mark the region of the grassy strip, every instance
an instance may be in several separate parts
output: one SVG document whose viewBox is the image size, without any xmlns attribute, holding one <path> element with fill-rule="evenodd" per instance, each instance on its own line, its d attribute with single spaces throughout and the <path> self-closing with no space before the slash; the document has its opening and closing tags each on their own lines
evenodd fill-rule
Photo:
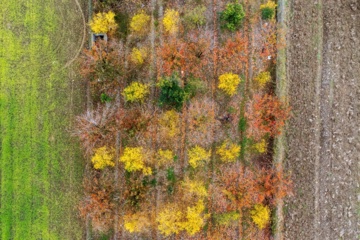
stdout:
<svg viewBox="0 0 360 240">
<path fill-rule="evenodd" d="M 69 141 L 68 133 L 64 131 L 69 124 L 69 118 L 64 114 L 68 111 L 67 72 L 61 70 L 59 54 L 54 51 L 55 47 L 51 41 L 60 35 L 58 28 L 59 24 L 55 9 L 57 7 L 56 2 L 28 1 L 15 1 L 0 2 L 0 34 L 1 38 L 0 55 L 0 127 L 1 150 L 0 155 L 1 177 L 1 211 L 0 222 L 1 230 L 0 239 L 81 239 L 81 228 L 75 220 L 73 205 L 76 200 L 76 191 L 72 191 L 76 185 L 74 179 L 81 175 L 81 167 L 77 167 L 72 162 L 77 154 L 73 145 Z"/>
<path fill-rule="evenodd" d="M 286 47 L 277 48 L 276 78 L 276 94 L 283 102 L 287 103 L 288 92 L 287 79 L 287 74 L 286 63 L 287 59 L 286 52 Z M 281 44 L 286 42 L 287 26 L 287 13 L 289 13 L 289 8 L 287 0 L 279 0 L 278 3 L 278 37 L 277 42 Z M 274 146 L 274 150 L 273 161 L 275 166 L 281 171 L 286 155 L 286 137 L 283 131 L 279 136 L 275 138 Z M 274 219 L 275 226 L 274 237 L 275 240 L 279 240 L 283 239 L 284 216 L 283 215 L 283 200 L 281 200 L 277 203 L 276 212 Z"/>
</svg>

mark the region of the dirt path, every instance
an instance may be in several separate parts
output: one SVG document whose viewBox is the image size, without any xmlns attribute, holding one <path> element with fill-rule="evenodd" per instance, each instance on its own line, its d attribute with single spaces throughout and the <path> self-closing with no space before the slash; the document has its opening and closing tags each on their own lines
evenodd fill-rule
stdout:
<svg viewBox="0 0 360 240">
<path fill-rule="evenodd" d="M 342 2 L 331 0 L 325 2 L 319 1 L 311 5 L 302 1 L 292 1 L 290 8 L 290 23 L 288 41 L 289 100 L 292 107 L 294 116 L 290 122 L 287 136 L 289 145 L 288 152 L 287 168 L 291 170 L 293 174 L 295 197 L 289 200 L 285 206 L 285 239 L 356 239 L 359 235 L 359 205 L 358 201 L 359 187 L 359 158 L 360 154 L 359 135 L 360 117 L 359 119 L 360 85 L 359 77 L 360 69 L 359 37 L 360 27 L 359 21 L 360 13 L 360 4 L 356 1 L 347 0 Z"/>
</svg>

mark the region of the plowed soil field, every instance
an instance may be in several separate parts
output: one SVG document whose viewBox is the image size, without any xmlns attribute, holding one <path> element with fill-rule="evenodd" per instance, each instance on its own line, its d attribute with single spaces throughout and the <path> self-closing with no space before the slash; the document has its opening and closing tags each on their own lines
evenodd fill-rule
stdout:
<svg viewBox="0 0 360 240">
<path fill-rule="evenodd" d="M 360 122 L 360 49 L 360 2 L 355 0 L 342 0 L 312 1 L 295 0 L 290 2 L 288 45 L 288 53 L 289 97 L 293 112 L 293 116 L 289 123 L 288 136 L 288 158 L 285 166 L 292 171 L 294 183 L 294 196 L 285 205 L 285 239 L 358 239 L 360 235 L 359 224 L 359 180 L 360 134 L 359 130 Z"/>
</svg>

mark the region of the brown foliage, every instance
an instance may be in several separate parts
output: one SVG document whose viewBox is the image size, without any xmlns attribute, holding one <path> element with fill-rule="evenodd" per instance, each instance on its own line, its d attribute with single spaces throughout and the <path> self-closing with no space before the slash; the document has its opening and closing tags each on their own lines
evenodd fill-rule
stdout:
<svg viewBox="0 0 360 240">
<path fill-rule="evenodd" d="M 85 190 L 86 196 L 84 200 L 80 203 L 79 208 L 80 212 L 80 216 L 85 219 L 90 216 L 93 230 L 100 232 L 107 232 L 111 228 L 114 217 L 114 204 L 111 198 L 114 192 L 112 178 L 112 176 L 105 173 L 101 173 L 97 171 L 93 171 L 88 177 L 84 179 L 83 185 Z"/>
<path fill-rule="evenodd" d="M 98 41 L 89 49 L 84 49 L 82 55 L 80 59 L 80 74 L 86 79 L 91 81 L 92 89 L 96 93 L 107 91 L 108 92 L 113 90 L 119 83 L 119 81 L 124 73 L 124 68 L 123 70 L 124 63 L 123 48 L 122 44 L 112 41 L 107 42 L 103 41 Z"/>
<path fill-rule="evenodd" d="M 105 106 L 107 107 L 99 107 L 92 111 L 88 111 L 82 115 L 78 116 L 76 120 L 76 126 L 74 131 L 74 135 L 78 136 L 83 149 L 84 149 L 86 155 L 91 155 L 94 148 L 102 146 L 107 145 L 111 146 L 114 140 L 114 136 L 113 132 L 115 127 L 114 115 L 112 107 Z"/>
</svg>

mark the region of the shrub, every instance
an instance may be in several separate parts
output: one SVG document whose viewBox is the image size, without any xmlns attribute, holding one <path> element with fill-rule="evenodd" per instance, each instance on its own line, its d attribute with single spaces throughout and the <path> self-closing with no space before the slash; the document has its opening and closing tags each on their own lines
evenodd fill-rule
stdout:
<svg viewBox="0 0 360 240">
<path fill-rule="evenodd" d="M 175 107 L 177 110 L 181 109 L 182 105 L 185 100 L 185 93 L 184 89 L 180 87 L 179 82 L 179 80 L 175 73 L 169 77 L 162 78 L 157 85 L 158 86 L 160 87 L 160 99 L 159 97 L 160 106 L 162 106 L 166 105 Z"/>
<path fill-rule="evenodd" d="M 224 73 L 226 74 L 222 74 L 219 78 L 219 83 L 218 88 L 224 91 L 227 95 L 232 96 L 236 93 L 237 89 L 238 86 L 241 81 L 241 80 L 237 74 L 229 73 Z"/>
<path fill-rule="evenodd" d="M 185 14 L 184 18 L 190 28 L 192 28 L 200 26 L 205 24 L 206 22 L 206 18 L 204 14 L 206 10 L 206 7 L 204 6 L 196 6 L 196 7 L 192 9 L 186 14 Z"/>
<path fill-rule="evenodd" d="M 131 233 L 136 232 L 144 232 L 144 230 L 151 225 L 149 220 L 147 216 L 144 213 L 140 212 L 141 213 L 137 213 L 130 215 L 125 215 L 124 218 L 124 223 L 125 229 Z"/>
<path fill-rule="evenodd" d="M 130 57 L 132 62 L 138 65 L 139 65 L 143 64 L 147 56 L 147 52 L 145 48 L 133 48 Z"/>
<path fill-rule="evenodd" d="M 261 204 L 256 204 L 254 207 L 254 209 L 250 211 L 252 220 L 256 224 L 259 229 L 264 229 L 269 222 L 270 218 L 270 210 L 268 206 L 265 206 Z"/>
<path fill-rule="evenodd" d="M 130 23 L 130 28 L 133 32 L 143 34 L 141 33 L 145 33 L 149 30 L 150 16 L 145 13 L 143 11 L 133 16 Z"/>
<path fill-rule="evenodd" d="M 171 33 L 169 34 L 174 34 L 178 31 L 178 27 L 179 21 L 180 20 L 178 11 L 177 11 L 173 9 L 167 9 L 165 12 L 165 14 L 163 20 L 163 24 L 166 32 Z"/>
<path fill-rule="evenodd" d="M 241 4 L 233 3 L 229 3 L 228 5 L 227 3 L 225 10 L 220 13 L 220 19 L 222 23 L 221 27 L 228 30 L 233 31 L 237 30 L 242 24 L 243 19 L 245 16 L 245 12 L 242 5 Z"/>
<path fill-rule="evenodd" d="M 254 146 L 255 150 L 259 153 L 265 153 L 267 150 L 267 143 L 265 139 L 263 139 L 259 142 L 254 144 Z"/>
<path fill-rule="evenodd" d="M 130 85 L 125 88 L 122 94 L 125 98 L 126 101 L 131 102 L 143 102 L 145 97 L 149 94 L 149 86 L 138 82 L 132 82 Z"/>
<path fill-rule="evenodd" d="M 276 3 L 272 1 L 268 1 L 267 3 L 263 4 L 260 6 L 261 14 L 262 19 L 266 20 L 273 19 L 275 16 L 275 10 L 277 6 L 277 4 Z"/>
<path fill-rule="evenodd" d="M 103 147 L 97 148 L 95 151 L 95 153 L 91 160 L 91 161 L 93 164 L 95 169 L 103 169 L 108 166 L 113 167 L 115 166 L 114 159 L 114 154 L 112 153 L 113 151 L 106 148 L 108 147 L 104 146 Z"/>
<path fill-rule="evenodd" d="M 200 198 L 207 197 L 208 195 L 208 194 L 207 190 L 202 181 L 192 180 L 186 179 L 182 184 L 183 187 L 185 191 L 196 196 Z"/>
<path fill-rule="evenodd" d="M 167 163 L 172 163 L 174 159 L 175 155 L 174 155 L 173 151 L 169 150 L 165 150 L 159 149 L 156 155 L 157 163 L 157 164 L 161 166 L 164 165 L 169 164 Z"/>
<path fill-rule="evenodd" d="M 271 77 L 270 72 L 266 71 L 262 72 L 261 72 L 254 78 L 256 79 L 254 79 L 257 85 L 261 88 L 265 87 L 265 86 L 269 81 L 270 83 Z"/>
<path fill-rule="evenodd" d="M 114 19 L 115 15 L 112 11 L 107 12 L 109 13 L 97 13 L 90 22 L 90 25 L 92 32 L 97 33 L 106 33 L 115 30 L 117 27 L 117 25 Z"/>
<path fill-rule="evenodd" d="M 217 148 L 216 153 L 220 156 L 220 160 L 224 162 L 234 162 L 239 157 L 241 148 L 239 145 L 232 143 L 229 142 L 225 140 L 221 146 Z"/>
<path fill-rule="evenodd" d="M 124 163 L 125 165 L 125 170 L 129 172 L 138 171 L 142 170 L 141 171 L 145 174 L 143 175 L 150 175 L 152 174 L 152 170 L 150 167 L 146 167 L 144 162 L 145 158 L 142 147 L 126 147 L 124 150 L 123 155 L 120 157 L 120 161 Z"/>
<path fill-rule="evenodd" d="M 198 93 L 205 93 L 206 89 L 206 87 L 204 83 L 201 79 L 193 77 L 189 77 L 185 85 L 184 90 L 186 97 L 187 100 L 192 98 L 193 97 Z"/>
<path fill-rule="evenodd" d="M 196 147 L 191 148 L 188 152 L 189 163 L 191 167 L 195 168 L 202 165 L 204 162 L 208 162 L 210 160 L 211 154 L 211 150 L 207 151 L 203 148 L 199 146 L 194 146 Z"/>
<path fill-rule="evenodd" d="M 239 213 L 235 211 L 231 211 L 231 212 L 224 213 L 217 215 L 215 215 L 215 220 L 219 225 L 223 225 L 228 226 L 232 224 L 233 222 L 237 221 L 240 217 L 240 213 Z"/>
<path fill-rule="evenodd" d="M 103 103 L 110 102 L 112 99 L 110 96 L 105 93 L 101 93 L 100 97 L 100 101 Z"/>
</svg>

